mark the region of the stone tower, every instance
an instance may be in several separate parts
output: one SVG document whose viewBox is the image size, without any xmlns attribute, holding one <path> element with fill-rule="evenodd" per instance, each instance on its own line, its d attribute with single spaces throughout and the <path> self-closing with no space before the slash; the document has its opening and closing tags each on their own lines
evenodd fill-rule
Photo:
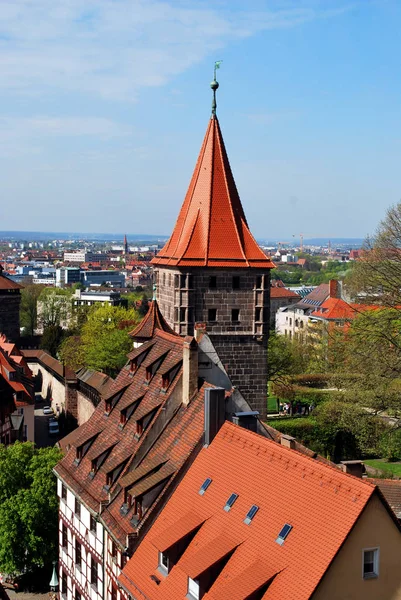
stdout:
<svg viewBox="0 0 401 600">
<path fill-rule="evenodd" d="M 4 334 L 9 341 L 16 342 L 20 336 L 20 306 L 21 298 L 20 291 L 23 287 L 3 275 L 3 268 L 0 263 L 0 333 Z"/>
<path fill-rule="evenodd" d="M 266 415 L 267 375 L 267 345 L 269 328 L 270 270 L 274 265 L 258 246 L 249 229 L 230 167 L 219 123 L 215 113 L 215 92 L 219 84 L 214 80 L 211 85 L 214 93 L 214 101 L 212 114 L 190 184 L 173 232 L 165 246 L 152 261 L 154 266 L 157 286 L 157 297 L 161 311 L 170 326 L 180 335 L 192 335 L 197 322 L 206 323 L 206 329 L 233 384 L 239 388 L 254 410 L 258 410 L 263 419 Z"/>
</svg>

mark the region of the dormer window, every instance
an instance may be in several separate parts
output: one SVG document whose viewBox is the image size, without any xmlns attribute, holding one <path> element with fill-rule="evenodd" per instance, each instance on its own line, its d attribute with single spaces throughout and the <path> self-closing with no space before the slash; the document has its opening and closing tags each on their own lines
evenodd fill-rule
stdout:
<svg viewBox="0 0 401 600">
<path fill-rule="evenodd" d="M 106 487 L 108 488 L 112 487 L 117 480 L 121 473 L 125 467 L 128 461 L 128 459 L 127 459 L 121 463 L 114 469 L 106 474 Z"/>
<path fill-rule="evenodd" d="M 76 452 L 76 459 L 75 461 L 77 465 L 86 454 L 96 439 L 98 435 L 97 433 L 96 435 L 91 438 L 84 443 L 77 447 Z"/>
<path fill-rule="evenodd" d="M 139 436 L 143 433 L 143 419 L 136 421 L 136 435 Z"/>
<path fill-rule="evenodd" d="M 167 353 L 165 353 L 156 360 L 151 364 L 146 367 L 146 381 L 149 382 L 151 381 L 153 377 L 156 373 L 167 355 Z"/>
<path fill-rule="evenodd" d="M 166 391 L 175 378 L 177 374 L 178 374 L 180 370 L 182 365 L 182 361 L 180 361 L 180 362 L 167 372 L 162 375 L 162 388 L 165 392 Z"/>
</svg>

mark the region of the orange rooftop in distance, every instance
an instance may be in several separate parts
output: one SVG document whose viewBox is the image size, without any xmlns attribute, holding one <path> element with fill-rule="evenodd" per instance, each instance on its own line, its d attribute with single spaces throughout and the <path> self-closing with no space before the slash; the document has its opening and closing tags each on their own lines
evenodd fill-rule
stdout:
<svg viewBox="0 0 401 600">
<path fill-rule="evenodd" d="M 151 262 L 155 265 L 186 267 L 250 267 L 271 268 L 275 266 L 261 249 L 250 232 L 232 173 L 217 117 L 212 114 L 188 190 L 171 237 L 159 253 Z"/>
</svg>

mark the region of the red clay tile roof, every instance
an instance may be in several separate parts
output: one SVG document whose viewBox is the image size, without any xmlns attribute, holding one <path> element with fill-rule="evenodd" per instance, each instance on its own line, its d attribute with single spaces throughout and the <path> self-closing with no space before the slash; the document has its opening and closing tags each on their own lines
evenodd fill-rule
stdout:
<svg viewBox="0 0 401 600">
<path fill-rule="evenodd" d="M 159 308 L 157 301 L 153 300 L 150 305 L 148 312 L 142 320 L 136 327 L 134 330 L 129 333 L 130 337 L 131 337 L 138 341 L 143 341 L 151 339 L 153 337 L 155 329 L 157 328 L 170 334 L 177 335 L 166 322 Z"/>
<path fill-rule="evenodd" d="M 351 320 L 357 317 L 362 312 L 369 310 L 374 310 L 379 307 L 368 305 L 364 305 L 353 303 L 348 303 L 339 298 L 328 298 L 321 306 L 309 315 L 312 317 L 328 320 Z"/>
<path fill-rule="evenodd" d="M 271 287 L 270 290 L 270 296 L 272 299 L 277 298 L 296 298 L 300 300 L 301 298 L 298 294 L 286 288 L 280 287 Z"/>
<path fill-rule="evenodd" d="M 173 600 L 186 597 L 188 576 L 196 576 L 226 553 L 233 552 L 203 598 L 205 600 L 242 600 L 272 580 L 263 596 L 263 600 L 304 600 L 309 599 L 376 489 L 373 485 L 344 473 L 338 469 L 316 461 L 247 430 L 226 421 L 209 447 L 203 448 L 153 525 L 120 575 L 120 582 L 134 597 L 138 597 L 138 588 L 147 600 Z M 187 531 L 195 524 L 204 522 L 188 544 L 182 556 L 167 575 L 161 577 L 158 569 L 158 540 L 176 525 L 179 532 L 186 535 L 181 519 L 189 510 L 193 515 Z M 293 528 L 281 546 L 276 541 L 283 526 L 288 523 Z M 250 524 L 245 524 L 244 520 L 252 504 L 259 507 Z M 223 509 L 232 492 L 239 496 L 228 513 Z M 208 476 L 212 481 L 203 496 L 198 493 L 202 484 Z M 152 578 L 153 574 L 161 582 L 157 585 Z"/>
<path fill-rule="evenodd" d="M 231 170 L 217 117 L 211 118 L 206 133 L 188 191 L 181 209 L 172 235 L 163 248 L 151 262 L 155 265 L 229 267 L 248 267 L 273 268 L 274 264 L 263 252 L 250 232 Z"/>
<path fill-rule="evenodd" d="M 60 446 L 66 455 L 54 469 L 64 482 L 81 497 L 83 503 L 97 513 L 101 501 L 106 503 L 99 518 L 123 548 L 126 544 L 127 535 L 135 534 L 152 519 L 153 509 L 169 488 L 190 456 L 198 446 L 203 435 L 204 389 L 209 385 L 205 383 L 188 405 L 182 405 L 181 385 L 182 367 L 178 372 L 166 391 L 162 389 L 162 377 L 163 365 L 169 361 L 176 363 L 182 360 L 183 342 L 181 337 L 156 329 L 153 339 L 137 349 L 137 353 L 148 345 L 147 359 L 151 361 L 161 354 L 167 355 L 150 381 L 146 382 L 146 370 L 145 363 L 139 365 L 135 371 L 130 370 L 130 364 L 123 368 L 112 385 L 108 395 L 112 408 L 108 417 L 105 413 L 105 399 L 101 401 L 88 421 L 60 441 Z M 137 524 L 131 522 L 134 515 L 132 505 L 125 513 L 121 511 L 124 501 L 124 487 L 136 498 L 156 487 L 161 486 L 142 518 Z M 111 487 L 112 499 L 108 504 L 109 494 L 105 487 L 107 474 L 122 465 L 123 469 Z M 139 438 L 136 434 L 136 421 L 145 415 L 154 410 L 148 426 Z M 108 449 L 110 453 L 95 474 L 91 474 L 93 461 Z M 93 440 L 86 453 L 76 465 L 76 449 Z M 134 404 L 133 411 L 125 424 L 121 426 L 121 411 Z"/>
</svg>

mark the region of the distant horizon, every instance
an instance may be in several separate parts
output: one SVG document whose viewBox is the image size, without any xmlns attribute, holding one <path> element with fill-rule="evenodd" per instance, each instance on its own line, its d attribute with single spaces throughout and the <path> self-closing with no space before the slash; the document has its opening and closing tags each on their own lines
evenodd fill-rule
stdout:
<svg viewBox="0 0 401 600">
<path fill-rule="evenodd" d="M 127 237 L 127 241 L 135 241 L 164 242 L 170 237 L 166 235 L 122 233 L 80 232 L 35 231 L 13 230 L 4 230 L 0 232 L 0 241 L 5 241 L 29 239 L 29 240 L 40 239 L 48 240 L 49 239 L 61 239 L 77 241 L 81 240 L 86 241 L 98 241 L 123 242 L 125 234 Z M 326 243 L 330 242 L 339 244 L 362 245 L 365 239 L 358 237 L 335 237 L 322 236 L 322 237 L 303 237 L 303 244 Z M 300 244 L 299 236 L 287 242 L 282 242 L 277 237 L 256 238 L 259 244 L 263 243 L 265 244 L 272 243 L 292 246 L 296 246 Z"/>
</svg>

